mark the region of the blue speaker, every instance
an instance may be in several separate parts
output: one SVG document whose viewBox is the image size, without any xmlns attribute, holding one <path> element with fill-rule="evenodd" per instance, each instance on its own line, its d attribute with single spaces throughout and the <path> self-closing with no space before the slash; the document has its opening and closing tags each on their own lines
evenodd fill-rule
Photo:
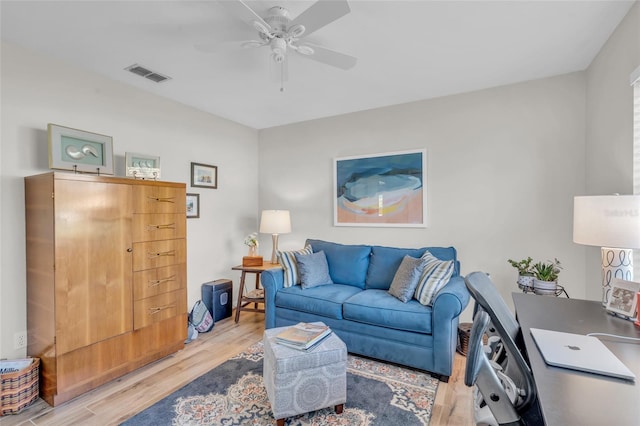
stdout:
<svg viewBox="0 0 640 426">
<path fill-rule="evenodd" d="M 220 279 L 202 284 L 201 291 L 201 298 L 209 310 L 215 322 L 231 316 L 232 312 L 232 281 L 227 279 Z"/>
</svg>

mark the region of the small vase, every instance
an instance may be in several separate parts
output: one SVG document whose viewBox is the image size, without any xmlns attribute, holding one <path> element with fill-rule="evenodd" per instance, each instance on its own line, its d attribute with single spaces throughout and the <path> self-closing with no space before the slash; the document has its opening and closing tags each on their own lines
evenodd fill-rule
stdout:
<svg viewBox="0 0 640 426">
<path fill-rule="evenodd" d="M 255 246 L 249 246 L 248 255 L 250 257 L 254 257 L 258 256 L 258 253 L 257 246 L 253 245 Z"/>
</svg>

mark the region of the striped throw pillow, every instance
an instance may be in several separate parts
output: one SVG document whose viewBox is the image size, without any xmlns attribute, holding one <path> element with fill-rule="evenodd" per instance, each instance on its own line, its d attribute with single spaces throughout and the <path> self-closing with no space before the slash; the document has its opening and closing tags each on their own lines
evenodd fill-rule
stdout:
<svg viewBox="0 0 640 426">
<path fill-rule="evenodd" d="M 312 254 L 312 250 L 311 246 L 306 246 L 305 248 L 295 251 L 277 251 L 277 255 L 278 263 L 282 266 L 284 274 L 284 286 L 285 288 L 300 284 L 300 277 L 297 262 L 295 256 L 296 253 L 300 255 L 308 255 Z"/>
<path fill-rule="evenodd" d="M 413 296 L 422 304 L 430 307 L 434 297 L 441 288 L 445 286 L 451 277 L 454 271 L 454 261 L 443 261 L 435 257 L 427 249 L 421 258 L 425 263 L 418 285 Z"/>
</svg>

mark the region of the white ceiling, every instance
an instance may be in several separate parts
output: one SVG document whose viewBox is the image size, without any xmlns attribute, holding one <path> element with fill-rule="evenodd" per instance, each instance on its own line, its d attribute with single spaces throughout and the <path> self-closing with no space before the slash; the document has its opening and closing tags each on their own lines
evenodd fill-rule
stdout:
<svg viewBox="0 0 640 426">
<path fill-rule="evenodd" d="M 289 78 L 282 93 L 276 70 L 270 63 L 268 48 L 248 49 L 240 47 L 242 41 L 256 38 L 256 31 L 232 15 L 216 1 L 54 1 L 2 1 L 0 5 L 2 39 L 43 53 L 110 78 L 258 129 L 368 109 L 475 90 L 582 70 L 586 68 L 632 5 L 634 1 L 522 1 L 376 1 L 350 0 L 351 12 L 309 36 L 309 42 L 358 57 L 355 68 L 345 71 L 294 54 L 289 60 Z M 270 6 L 285 6 L 294 18 L 311 5 L 312 1 L 265 1 L 246 1 L 263 17 Z M 169 81 L 158 84 L 123 70 L 135 63 L 171 77 Z M 208 43 L 220 45 L 215 53 L 202 53 L 193 46 Z"/>
</svg>

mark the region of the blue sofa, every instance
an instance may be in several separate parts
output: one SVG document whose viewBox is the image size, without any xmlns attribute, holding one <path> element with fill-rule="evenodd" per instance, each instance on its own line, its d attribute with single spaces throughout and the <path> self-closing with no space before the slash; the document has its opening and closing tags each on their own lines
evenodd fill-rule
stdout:
<svg viewBox="0 0 640 426">
<path fill-rule="evenodd" d="M 323 321 L 346 343 L 349 352 L 424 370 L 446 382 L 451 374 L 457 341 L 458 317 L 466 307 L 470 297 L 460 273 L 460 267 L 454 247 L 435 247 L 412 249 L 362 245 L 346 245 L 318 240 L 307 240 L 314 253 L 325 251 L 332 284 L 303 289 L 300 284 L 284 288 L 284 270 L 278 269 L 268 270 L 262 273 L 261 278 L 265 293 L 265 316 L 266 328 L 285 326 L 303 322 Z M 431 306 L 424 306 L 414 299 L 404 303 L 387 292 L 404 255 L 420 258 L 426 249 L 440 260 L 453 260 L 455 268 L 450 280 L 434 297 Z"/>
</svg>

